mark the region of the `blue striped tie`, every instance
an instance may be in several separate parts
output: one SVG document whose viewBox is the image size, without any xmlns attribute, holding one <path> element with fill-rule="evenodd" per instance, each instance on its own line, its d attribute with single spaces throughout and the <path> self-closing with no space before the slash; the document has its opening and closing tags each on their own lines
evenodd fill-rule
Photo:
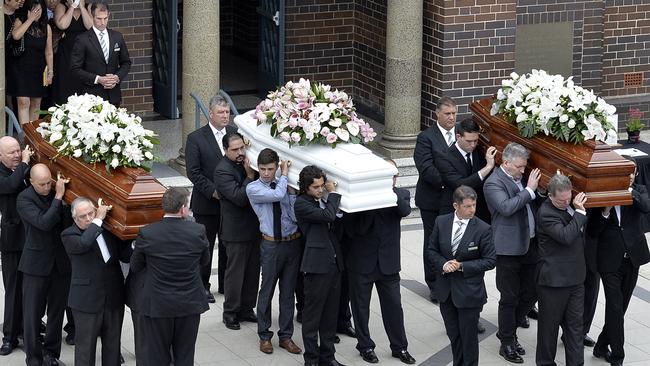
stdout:
<svg viewBox="0 0 650 366">
<path fill-rule="evenodd" d="M 106 39 L 104 37 L 104 31 L 101 31 L 100 34 L 100 43 L 104 56 L 106 63 L 108 63 L 109 53 L 108 47 L 108 43 Z"/>
</svg>

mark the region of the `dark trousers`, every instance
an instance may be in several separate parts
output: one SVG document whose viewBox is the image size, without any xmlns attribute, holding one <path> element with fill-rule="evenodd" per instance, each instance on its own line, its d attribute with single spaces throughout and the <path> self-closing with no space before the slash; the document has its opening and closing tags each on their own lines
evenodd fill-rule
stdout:
<svg viewBox="0 0 650 366">
<path fill-rule="evenodd" d="M 194 366 L 194 361 L 195 347 L 200 320 L 200 314 L 194 314 L 182 317 L 166 318 L 153 318 L 146 316 L 141 316 L 141 321 L 144 344 L 144 352 L 145 356 L 142 365 L 147 366 L 153 366 L 170 365 L 171 359 L 170 348 L 173 354 L 173 361 L 175 366 Z"/>
<path fill-rule="evenodd" d="M 605 305 L 605 322 L 603 329 L 596 342 L 595 349 L 606 350 L 608 345 L 611 349 L 612 360 L 623 360 L 625 356 L 624 347 L 624 316 L 629 304 L 632 295 L 638 279 L 639 268 L 633 266 L 631 261 L 627 258 L 622 261 L 618 271 L 609 273 L 601 273 L 603 284 L 606 304 Z"/>
<path fill-rule="evenodd" d="M 97 337 L 101 338 L 101 348 L 102 366 L 116 366 L 120 365 L 120 356 L 121 332 L 124 313 L 124 306 L 114 309 L 104 309 L 98 313 L 87 313 L 72 309 L 73 315 L 77 321 L 75 329 L 75 346 L 74 361 L 75 365 L 94 366 L 96 355 Z"/>
<path fill-rule="evenodd" d="M 591 271 L 587 267 L 586 278 L 584 283 L 585 291 L 585 298 L 583 314 L 583 332 L 585 336 L 589 333 L 596 310 L 599 290 L 600 286 L 600 277 L 597 271 Z"/>
<path fill-rule="evenodd" d="M 259 284 L 260 260 L 260 243 L 258 239 L 254 241 L 236 242 L 224 242 L 227 251 L 228 261 L 225 276 L 224 289 L 223 317 L 235 318 L 239 315 L 248 313 L 252 311 L 256 304 L 257 295 Z"/>
<path fill-rule="evenodd" d="M 279 280 L 279 327 L 278 336 L 281 341 L 291 339 L 294 329 L 293 319 L 294 309 L 294 293 L 300 265 L 300 246 L 299 239 L 285 242 L 276 242 L 263 240 L 261 244 L 261 259 L 262 281 L 257 304 L 258 328 L 258 334 L 261 340 L 270 340 L 274 334 L 269 329 L 272 323 L 271 316 L 271 304 L 276 285 Z"/>
<path fill-rule="evenodd" d="M 341 273 L 341 289 L 339 299 L 339 306 L 337 322 L 337 330 L 342 330 L 352 326 L 352 315 L 350 307 L 350 291 L 349 287 L 348 272 L 345 268 Z M 346 256 L 344 253 L 344 259 Z"/>
<path fill-rule="evenodd" d="M 404 325 L 404 316 L 401 301 L 399 273 L 387 275 L 382 274 L 377 267 L 374 272 L 365 274 L 349 272 L 348 276 L 353 317 L 357 335 L 357 350 L 362 351 L 368 349 L 374 349 L 376 345 L 370 336 L 369 328 L 370 304 L 373 285 L 377 288 L 384 328 L 388 337 L 391 350 L 395 352 L 407 349 L 408 345 Z"/>
<path fill-rule="evenodd" d="M 58 359 L 60 357 L 63 319 L 70 285 L 70 274 L 61 274 L 54 269 L 49 276 L 35 276 L 23 273 L 24 332 L 24 350 L 26 354 L 26 366 L 41 366 L 44 354 Z M 47 318 L 46 331 L 43 347 L 38 339 L 42 316 L 47 308 Z"/>
<path fill-rule="evenodd" d="M 145 364 L 144 345 L 145 340 L 143 336 L 142 325 L 142 317 L 139 311 L 131 310 L 131 316 L 133 325 L 134 333 L 134 345 L 135 351 L 136 365 L 141 364 L 141 365 Z"/>
<path fill-rule="evenodd" d="M 430 294 L 431 298 L 434 298 L 435 288 L 435 282 L 436 278 L 434 269 L 432 263 L 428 263 L 427 257 L 427 249 L 429 242 L 430 237 L 434 226 L 436 217 L 438 216 L 438 211 L 428 210 L 422 210 L 421 208 L 420 212 L 423 225 L 424 236 L 423 241 L 423 257 L 425 281 L 430 290 Z"/>
<path fill-rule="evenodd" d="M 557 348 L 557 339 L 560 325 L 563 330 L 563 341 L 565 349 L 565 365 L 570 366 L 584 365 L 583 324 L 584 292 L 584 285 L 580 284 L 572 287 L 559 287 L 537 286 L 539 315 L 538 322 L 536 354 L 536 364 L 540 366 L 547 365 L 556 365 L 555 360 Z"/>
<path fill-rule="evenodd" d="M 450 295 L 446 301 L 440 303 L 440 309 L 448 336 L 450 340 L 451 344 L 454 366 L 463 366 L 478 365 L 479 356 L 478 335 L 478 330 L 477 325 L 482 307 L 468 308 L 457 308 L 453 303 Z"/>
<path fill-rule="evenodd" d="M 529 254 L 521 256 L 504 256 L 498 255 L 496 265 L 496 284 L 500 294 L 500 298 L 498 308 L 498 328 L 497 336 L 500 340 L 502 345 L 513 345 L 516 339 L 516 331 L 518 322 L 524 318 L 533 307 L 538 298 L 535 289 L 535 273 L 536 261 L 532 259 L 529 255 L 531 251 L 529 249 Z"/>
<path fill-rule="evenodd" d="M 210 260 L 208 264 L 201 267 L 201 278 L 204 286 L 208 291 L 210 287 L 210 282 L 209 282 L 211 275 L 213 255 L 216 239 L 219 233 L 220 218 L 220 214 L 214 215 L 199 215 L 195 214 L 194 217 L 196 222 L 205 226 L 207 239 L 209 243 Z M 227 264 L 227 256 L 225 247 L 219 239 L 218 250 L 218 289 L 224 289 L 224 281 Z"/>
<path fill-rule="evenodd" d="M 70 307 L 66 307 L 65 311 L 65 315 L 67 319 L 67 322 L 63 328 L 63 330 L 74 338 L 75 336 L 75 323 L 72 309 Z"/>
<path fill-rule="evenodd" d="M 296 288 L 295 286 L 296 310 L 298 313 L 302 313 L 304 308 L 304 274 L 299 271 L 297 275 Z M 305 237 L 303 235 L 300 240 L 300 248 L 299 263 L 302 263 L 302 260 L 304 251 L 305 241 L 304 242 Z"/>
<path fill-rule="evenodd" d="M 336 333 L 341 277 L 340 273 L 336 265 L 332 264 L 329 272 L 321 274 L 305 273 L 304 278 L 305 305 L 303 312 L 302 334 L 304 347 L 304 357 L 305 363 L 328 363 L 334 360 L 335 347 L 334 340 Z"/>
<path fill-rule="evenodd" d="M 5 291 L 4 301 L 3 336 L 2 341 L 17 344 L 18 340 L 17 337 L 22 334 L 23 324 L 22 285 L 23 274 L 18 271 L 18 267 L 22 252 L 18 251 L 3 251 L 1 254 L 1 261 L 3 282 Z"/>
</svg>

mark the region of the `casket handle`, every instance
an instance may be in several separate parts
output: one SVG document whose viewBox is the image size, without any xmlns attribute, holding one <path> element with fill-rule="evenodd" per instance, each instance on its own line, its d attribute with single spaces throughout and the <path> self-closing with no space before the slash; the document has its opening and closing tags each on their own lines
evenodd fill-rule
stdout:
<svg viewBox="0 0 650 366">
<path fill-rule="evenodd" d="M 251 146 L 251 142 L 248 138 L 244 137 L 243 140 L 244 144 L 247 148 Z"/>
<path fill-rule="evenodd" d="M 557 175 L 563 175 L 570 179 L 572 178 L 572 175 L 571 174 L 567 174 L 561 173 L 563 172 L 559 169 L 557 169 L 556 172 Z"/>
</svg>

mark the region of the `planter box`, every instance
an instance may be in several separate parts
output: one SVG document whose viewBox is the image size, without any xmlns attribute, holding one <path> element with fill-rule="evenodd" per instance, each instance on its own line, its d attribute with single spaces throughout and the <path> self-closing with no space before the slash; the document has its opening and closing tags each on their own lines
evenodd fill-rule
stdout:
<svg viewBox="0 0 650 366">
<path fill-rule="evenodd" d="M 66 157 L 58 157 L 54 159 L 57 153 L 55 148 L 42 138 L 36 130 L 40 121 L 34 121 L 22 126 L 25 132 L 26 141 L 35 151 L 35 162 L 47 164 L 54 178 L 60 172 L 71 181 L 66 186 L 64 199 L 69 205 L 76 197 L 85 196 L 95 202 L 100 198 L 113 207 L 103 222 L 113 234 L 124 240 L 134 239 L 142 226 L 158 220 L 163 216 L 161 201 L 166 188 L 146 171 L 139 168 L 118 168 L 107 174 L 104 163 L 89 164 L 78 158 Z"/>
<path fill-rule="evenodd" d="M 257 156 L 261 150 L 268 147 L 276 151 L 282 159 L 291 161 L 288 178 L 290 185 L 297 189 L 299 172 L 307 165 L 316 165 L 323 169 L 327 175 L 328 179 L 337 183 L 336 192 L 342 195 L 340 209 L 346 212 L 355 212 L 380 208 L 395 206 L 397 199 L 392 189 L 392 177 L 397 174 L 397 168 L 360 144 L 340 144 L 335 148 L 321 145 L 301 146 L 295 145 L 291 147 L 285 142 L 270 135 L 270 124 L 264 123 L 258 126 L 256 121 L 253 117 L 253 110 L 236 117 L 234 121 L 239 128 L 239 132 L 247 139 L 247 155 L 254 169 L 257 169 Z"/>
<path fill-rule="evenodd" d="M 497 116 L 490 116 L 490 110 L 493 98 L 486 98 L 471 104 L 470 109 L 474 114 L 473 118 L 480 126 L 482 131 L 480 138 L 481 144 L 485 146 L 494 146 L 498 149 L 497 162 L 501 163 L 501 154 L 506 145 L 511 142 L 517 142 L 530 150 L 529 168 L 540 168 L 542 175 L 539 184 L 545 188 L 551 176 L 555 175 L 558 171 L 570 178 L 573 184 L 574 193 L 585 192 L 588 197 L 586 207 L 600 207 L 632 204 L 632 197 L 628 191 L 630 175 L 634 170 L 634 164 L 628 160 L 615 153 L 610 145 L 592 140 L 588 140 L 581 144 L 563 142 L 549 136 L 536 136 L 530 139 L 521 136 L 516 126 Z"/>
</svg>

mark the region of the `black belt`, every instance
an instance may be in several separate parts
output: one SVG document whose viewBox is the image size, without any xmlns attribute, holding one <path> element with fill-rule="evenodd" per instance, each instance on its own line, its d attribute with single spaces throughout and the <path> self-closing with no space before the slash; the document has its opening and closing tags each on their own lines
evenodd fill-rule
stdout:
<svg viewBox="0 0 650 366">
<path fill-rule="evenodd" d="M 284 237 L 283 237 L 278 240 L 277 241 L 275 237 L 262 234 L 263 239 L 268 241 L 275 242 L 283 242 L 292 241 L 297 239 L 301 237 L 301 233 L 300 232 L 296 232 L 288 236 Z"/>
</svg>

